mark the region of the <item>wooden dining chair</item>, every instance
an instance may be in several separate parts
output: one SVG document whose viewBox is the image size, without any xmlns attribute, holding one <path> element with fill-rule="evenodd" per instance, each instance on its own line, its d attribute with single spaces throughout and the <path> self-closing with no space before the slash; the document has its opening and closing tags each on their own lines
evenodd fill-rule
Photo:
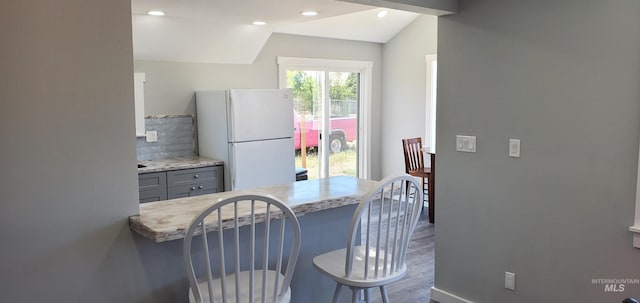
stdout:
<svg viewBox="0 0 640 303">
<path fill-rule="evenodd" d="M 421 137 L 414 138 L 402 139 L 405 164 L 405 173 L 406 173 L 412 176 L 421 178 L 422 182 L 422 187 L 423 197 L 427 197 L 428 204 L 429 218 L 429 223 L 434 223 L 434 211 L 435 205 L 434 196 L 434 178 L 435 154 L 430 153 L 430 162 L 427 166 L 424 161 Z"/>
<path fill-rule="evenodd" d="M 300 249 L 301 235 L 299 222 L 290 208 L 276 198 L 266 195 L 239 195 L 226 198 L 222 198 L 204 210 L 193 219 L 186 232 L 183 249 L 185 263 L 190 286 L 189 299 L 191 303 L 237 302 L 248 303 L 259 302 L 268 303 L 286 303 L 291 301 L 291 292 L 290 285 Z M 199 245 L 193 241 L 196 234 L 202 234 Z M 239 217 L 239 212 L 251 214 L 249 218 Z"/>
<path fill-rule="evenodd" d="M 352 303 L 358 302 L 361 291 L 364 291 L 366 302 L 370 302 L 370 288 L 379 288 L 383 302 L 388 303 L 389 299 L 387 294 L 386 285 L 397 281 L 405 276 L 407 269 L 405 261 L 408 244 L 416 225 L 420 214 L 422 201 L 421 188 L 418 182 L 412 177 L 408 175 L 385 178 L 366 194 L 354 213 L 348 233 L 349 237 L 346 248 L 336 250 L 314 257 L 313 264 L 315 269 L 334 280 L 337 284 L 332 302 L 338 302 L 342 287 L 346 286 L 352 289 Z"/>
</svg>

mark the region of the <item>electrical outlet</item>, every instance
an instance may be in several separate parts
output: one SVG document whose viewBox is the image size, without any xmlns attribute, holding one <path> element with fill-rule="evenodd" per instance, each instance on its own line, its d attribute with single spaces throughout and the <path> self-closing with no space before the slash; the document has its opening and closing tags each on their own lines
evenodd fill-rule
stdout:
<svg viewBox="0 0 640 303">
<path fill-rule="evenodd" d="M 157 131 L 146 131 L 146 142 L 157 142 L 158 140 L 157 135 Z"/>
<path fill-rule="evenodd" d="M 515 273 L 507 272 L 505 272 L 505 288 L 511 290 L 515 290 Z"/>
<path fill-rule="evenodd" d="M 520 157 L 520 140 L 518 139 L 510 139 L 509 142 L 509 156 L 512 157 Z"/>
</svg>

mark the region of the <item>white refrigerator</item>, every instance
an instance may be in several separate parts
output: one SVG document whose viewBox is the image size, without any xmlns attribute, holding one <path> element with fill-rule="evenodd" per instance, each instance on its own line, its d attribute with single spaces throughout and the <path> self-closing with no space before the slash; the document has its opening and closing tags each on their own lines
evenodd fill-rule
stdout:
<svg viewBox="0 0 640 303">
<path fill-rule="evenodd" d="M 295 167 L 293 135 L 294 131 L 293 116 L 293 101 L 291 89 L 232 89 L 225 91 L 210 91 L 196 92 L 196 114 L 199 152 L 200 156 L 224 161 L 225 182 L 225 190 L 236 190 L 283 184 L 295 181 Z"/>
</svg>

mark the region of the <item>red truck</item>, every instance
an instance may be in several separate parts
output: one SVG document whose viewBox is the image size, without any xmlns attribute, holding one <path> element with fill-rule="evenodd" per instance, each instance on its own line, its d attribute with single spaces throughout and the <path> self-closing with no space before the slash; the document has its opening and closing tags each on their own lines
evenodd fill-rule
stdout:
<svg viewBox="0 0 640 303">
<path fill-rule="evenodd" d="M 347 142 L 354 141 L 357 135 L 357 117 L 353 116 L 349 116 L 345 117 L 340 117 L 330 118 L 330 148 L 331 152 L 338 152 L 347 148 Z M 306 147 L 317 147 L 320 127 L 320 121 L 316 118 L 308 116 L 305 121 Z M 294 145 L 296 150 L 300 150 L 301 146 L 301 133 L 300 116 L 296 113 L 294 113 Z"/>
</svg>

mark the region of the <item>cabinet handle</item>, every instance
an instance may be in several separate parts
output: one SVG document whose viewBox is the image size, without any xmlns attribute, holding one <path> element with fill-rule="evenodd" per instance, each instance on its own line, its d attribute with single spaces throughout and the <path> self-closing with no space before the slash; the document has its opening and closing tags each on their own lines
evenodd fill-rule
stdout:
<svg viewBox="0 0 640 303">
<path fill-rule="evenodd" d="M 201 185 L 197 187 L 200 189 L 203 189 L 203 186 Z"/>
<path fill-rule="evenodd" d="M 200 175 L 196 174 L 195 173 L 194 178 L 199 178 L 199 176 Z"/>
<path fill-rule="evenodd" d="M 197 187 L 193 186 L 192 185 L 191 190 L 195 190 L 196 188 Z"/>
</svg>

